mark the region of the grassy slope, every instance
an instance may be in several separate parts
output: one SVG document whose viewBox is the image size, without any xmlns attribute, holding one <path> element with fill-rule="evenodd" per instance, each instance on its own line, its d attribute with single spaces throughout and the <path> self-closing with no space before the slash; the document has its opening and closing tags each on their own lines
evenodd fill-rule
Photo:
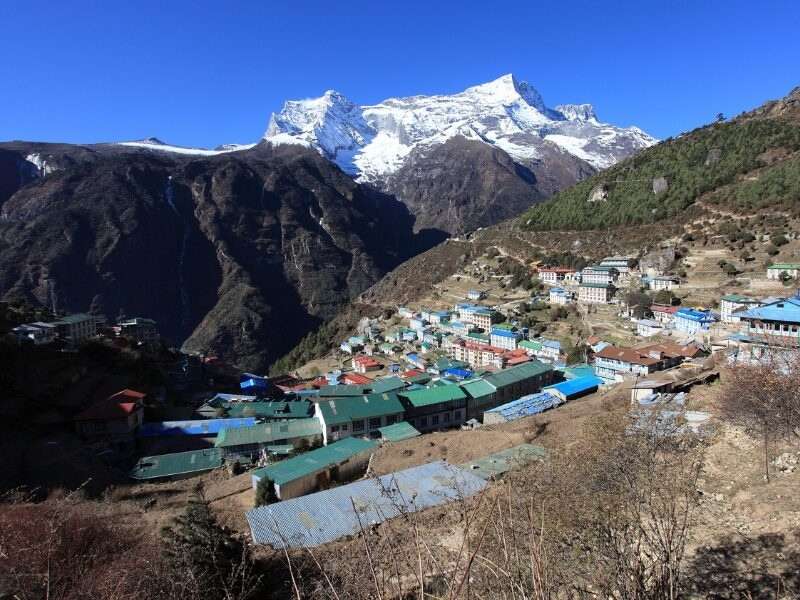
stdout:
<svg viewBox="0 0 800 600">
<path fill-rule="evenodd" d="M 797 210 L 794 203 L 800 196 L 800 105 L 800 91 L 796 90 L 789 97 L 723 123 L 717 123 L 700 128 L 674 139 L 669 139 L 630 158 L 609 169 L 554 196 L 549 202 L 533 207 L 520 218 L 522 228 L 539 231 L 556 230 L 586 230 L 652 223 L 684 217 L 701 195 L 729 210 L 748 212 L 764 208 Z M 607 191 L 607 201 L 589 202 L 590 194 L 603 185 Z M 669 188 L 658 194 L 653 193 L 653 180 L 665 177 Z"/>
</svg>

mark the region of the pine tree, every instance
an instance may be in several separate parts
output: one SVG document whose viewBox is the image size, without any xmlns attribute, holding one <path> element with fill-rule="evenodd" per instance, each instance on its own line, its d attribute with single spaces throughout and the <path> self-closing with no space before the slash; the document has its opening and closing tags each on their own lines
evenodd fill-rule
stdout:
<svg viewBox="0 0 800 600">
<path fill-rule="evenodd" d="M 207 600 L 226 599 L 244 599 L 252 596 L 258 584 L 258 579 L 252 575 L 250 556 L 245 546 L 221 527 L 205 501 L 191 500 L 182 515 L 176 518 L 172 525 L 162 530 L 163 552 L 167 567 L 176 575 L 176 579 L 186 582 L 186 592 L 190 597 L 194 594 Z"/>
</svg>

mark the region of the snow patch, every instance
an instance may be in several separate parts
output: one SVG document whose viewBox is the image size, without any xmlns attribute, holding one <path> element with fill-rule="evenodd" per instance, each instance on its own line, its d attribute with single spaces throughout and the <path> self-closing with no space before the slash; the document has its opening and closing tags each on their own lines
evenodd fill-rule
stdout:
<svg viewBox="0 0 800 600">
<path fill-rule="evenodd" d="M 213 150 L 178 146 L 167 144 L 157 138 L 151 137 L 143 140 L 123 142 L 117 142 L 116 145 L 141 148 L 157 151 L 188 155 L 206 156 L 210 156 L 251 149 L 257 144 L 226 144 Z"/>
</svg>

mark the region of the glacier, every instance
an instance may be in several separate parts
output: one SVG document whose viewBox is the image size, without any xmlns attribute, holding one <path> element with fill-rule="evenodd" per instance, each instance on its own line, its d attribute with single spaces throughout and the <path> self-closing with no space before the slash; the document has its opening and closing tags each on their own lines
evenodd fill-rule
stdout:
<svg viewBox="0 0 800 600">
<path fill-rule="evenodd" d="M 658 141 L 637 127 L 622 127 L 600 122 L 591 104 L 563 104 L 548 108 L 539 92 L 527 82 L 518 80 L 513 74 L 507 74 L 487 83 L 470 87 L 457 94 L 391 98 L 372 105 L 357 105 L 339 92 L 328 90 L 319 98 L 287 101 L 279 112 L 272 114 L 263 139 L 272 144 L 296 144 L 315 149 L 347 173 L 362 181 L 380 181 L 400 169 L 412 151 L 440 144 L 455 136 L 464 136 L 502 149 L 517 161 L 529 164 L 545 158 L 550 145 L 584 160 L 596 169 L 607 168 L 623 158 Z"/>
</svg>

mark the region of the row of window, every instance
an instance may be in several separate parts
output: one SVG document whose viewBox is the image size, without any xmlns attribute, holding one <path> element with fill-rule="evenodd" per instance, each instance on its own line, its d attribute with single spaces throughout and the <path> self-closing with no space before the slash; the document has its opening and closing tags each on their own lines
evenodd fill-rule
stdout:
<svg viewBox="0 0 800 600">
<path fill-rule="evenodd" d="M 369 430 L 377 429 L 383 426 L 381 417 L 376 417 L 368 419 Z M 365 431 L 367 421 L 363 420 L 352 421 L 353 432 L 361 432 Z M 402 415 L 389 415 L 385 417 L 385 425 L 390 425 L 402 421 Z M 349 431 L 349 424 L 345 424 L 339 425 L 332 425 L 331 428 L 332 433 Z"/>
<path fill-rule="evenodd" d="M 451 420 L 450 413 L 449 412 L 439 415 L 433 415 L 429 417 L 421 417 L 412 421 L 412 424 L 418 428 L 424 429 L 428 427 L 430 422 L 430 427 L 436 427 L 440 425 L 447 426 L 451 425 Z M 453 412 L 453 417 L 452 422 L 457 423 L 461 421 L 462 415 L 461 409 Z"/>
</svg>

